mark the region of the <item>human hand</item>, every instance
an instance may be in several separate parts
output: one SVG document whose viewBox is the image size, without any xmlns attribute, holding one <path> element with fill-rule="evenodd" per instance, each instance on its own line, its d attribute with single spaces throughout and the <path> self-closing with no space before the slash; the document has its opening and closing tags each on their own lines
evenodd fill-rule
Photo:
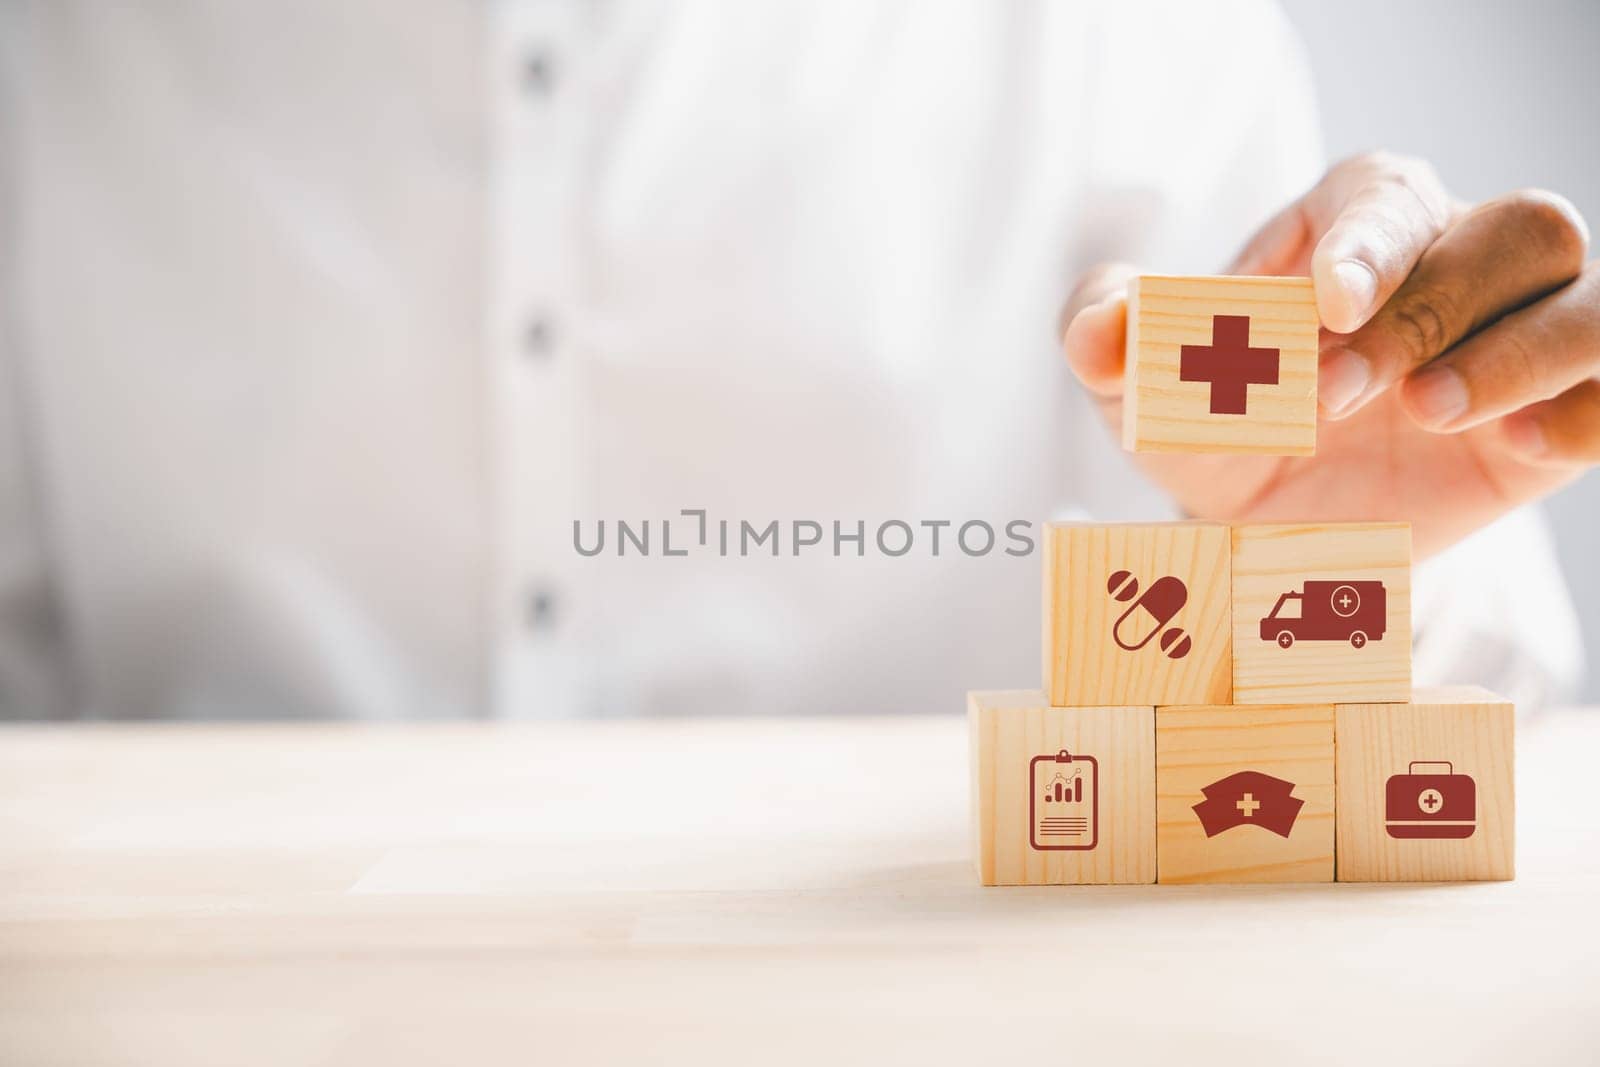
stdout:
<svg viewBox="0 0 1600 1067">
<path fill-rule="evenodd" d="M 1137 461 L 1195 517 L 1235 521 L 1410 520 L 1419 557 L 1435 552 L 1514 507 L 1551 492 L 1600 460 L 1600 263 L 1586 263 L 1588 230 L 1571 203 L 1549 192 L 1516 192 L 1472 207 L 1449 196 L 1425 162 L 1377 153 L 1346 160 L 1259 230 L 1225 273 L 1312 276 L 1321 321 L 1317 455 L 1303 458 L 1238 455 L 1140 454 Z M 1120 419 L 1129 265 L 1097 267 L 1082 279 L 1064 308 L 1062 344 L 1071 367 L 1101 405 L 1116 433 Z"/>
</svg>

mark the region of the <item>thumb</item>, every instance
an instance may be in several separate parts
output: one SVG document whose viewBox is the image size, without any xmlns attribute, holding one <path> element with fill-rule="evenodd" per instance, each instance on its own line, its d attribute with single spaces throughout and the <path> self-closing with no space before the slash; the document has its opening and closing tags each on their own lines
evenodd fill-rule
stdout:
<svg viewBox="0 0 1600 1067">
<path fill-rule="evenodd" d="M 1126 331 L 1126 282 L 1138 272 L 1128 264 L 1114 263 L 1096 267 L 1085 275 L 1066 302 L 1061 315 L 1061 344 L 1069 366 L 1088 390 L 1097 396 L 1107 398 L 1120 395 L 1123 381 Z"/>
<path fill-rule="evenodd" d="M 1360 327 L 1396 290 L 1459 209 L 1429 166 L 1420 160 L 1384 153 L 1355 156 L 1334 165 L 1313 188 L 1266 223 L 1249 241 L 1229 269 L 1229 273 L 1252 274 L 1310 273 L 1313 277 L 1321 324 L 1335 333 L 1349 333 Z"/>
</svg>

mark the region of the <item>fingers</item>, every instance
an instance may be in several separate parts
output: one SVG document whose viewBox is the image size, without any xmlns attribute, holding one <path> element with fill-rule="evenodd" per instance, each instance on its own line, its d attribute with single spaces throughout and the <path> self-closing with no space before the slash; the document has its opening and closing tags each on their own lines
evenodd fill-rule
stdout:
<svg viewBox="0 0 1600 1067">
<path fill-rule="evenodd" d="M 1312 272 L 1322 325 L 1338 334 L 1357 330 L 1398 290 L 1422 256 L 1450 223 L 1454 205 L 1430 166 L 1421 161 L 1382 153 L 1357 157 L 1335 166 L 1302 201 L 1309 231 L 1320 236 L 1312 256 Z"/>
<path fill-rule="evenodd" d="M 1348 417 L 1385 389 L 1454 346 L 1482 326 L 1574 279 L 1582 269 L 1588 238 L 1581 220 L 1569 203 L 1553 194 L 1524 192 L 1488 202 L 1468 214 L 1426 250 L 1404 282 L 1362 328 L 1323 349 L 1318 400 L 1329 418 Z M 1454 379 L 1443 375 L 1414 395 L 1417 406 L 1437 425 L 1463 415 L 1471 399 L 1450 388 Z"/>
<path fill-rule="evenodd" d="M 1600 373 L 1600 263 L 1589 267 L 1577 281 L 1475 334 L 1407 379 L 1400 390 L 1401 403 L 1419 426 L 1435 432 L 1457 432 L 1558 395 Z"/>
<path fill-rule="evenodd" d="M 1505 418 L 1500 427 L 1504 441 L 1509 450 L 1526 463 L 1549 467 L 1578 467 L 1600 463 L 1600 381 L 1588 380 L 1552 399 L 1540 402 Z"/>
<path fill-rule="evenodd" d="M 1336 164 L 1310 192 L 1266 223 L 1249 241 L 1228 268 L 1228 273 L 1249 274 L 1300 273 L 1309 257 L 1323 326 L 1339 334 L 1357 330 L 1399 287 L 1425 251 L 1438 238 L 1458 210 L 1431 168 L 1422 161 L 1384 153 L 1356 156 Z"/>
<path fill-rule="evenodd" d="M 1062 313 L 1063 330 L 1061 343 L 1069 365 L 1090 392 L 1102 398 L 1120 396 L 1123 381 L 1126 329 L 1126 283 L 1137 271 L 1126 264 L 1111 264 L 1091 270 L 1070 297 Z"/>
</svg>

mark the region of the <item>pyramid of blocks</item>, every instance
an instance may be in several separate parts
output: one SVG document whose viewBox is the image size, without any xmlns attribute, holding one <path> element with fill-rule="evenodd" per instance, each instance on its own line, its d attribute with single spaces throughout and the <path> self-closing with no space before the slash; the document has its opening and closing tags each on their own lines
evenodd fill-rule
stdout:
<svg viewBox="0 0 1600 1067">
<path fill-rule="evenodd" d="M 1514 876 L 1514 707 L 1475 686 L 1413 690 L 1411 676 L 1411 535 L 1405 522 L 1243 524 L 1177 522 L 1145 524 L 1046 524 L 1043 536 L 1043 688 L 969 693 L 973 838 L 977 874 L 984 885 L 1500 880 Z M 1135 450 L 1309 453 L 1315 446 L 1317 320 L 1309 279 L 1141 277 L 1130 285 L 1124 444 Z"/>
</svg>

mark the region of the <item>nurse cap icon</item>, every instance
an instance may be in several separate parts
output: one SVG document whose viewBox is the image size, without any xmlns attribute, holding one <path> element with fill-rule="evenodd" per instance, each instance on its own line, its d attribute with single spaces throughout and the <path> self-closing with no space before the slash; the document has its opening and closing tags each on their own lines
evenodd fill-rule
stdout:
<svg viewBox="0 0 1600 1067">
<path fill-rule="evenodd" d="M 1159 634 L 1159 647 L 1169 658 L 1180 659 L 1192 649 L 1191 638 L 1179 627 L 1166 628 L 1187 602 L 1187 588 L 1180 579 L 1169 575 L 1158 578 L 1140 594 L 1139 582 L 1129 570 L 1117 570 L 1107 580 L 1107 591 L 1118 602 L 1132 602 L 1112 626 L 1112 636 L 1118 647 L 1131 652 L 1140 650 Z M 1131 636 L 1124 637 L 1125 625 Z"/>
</svg>

